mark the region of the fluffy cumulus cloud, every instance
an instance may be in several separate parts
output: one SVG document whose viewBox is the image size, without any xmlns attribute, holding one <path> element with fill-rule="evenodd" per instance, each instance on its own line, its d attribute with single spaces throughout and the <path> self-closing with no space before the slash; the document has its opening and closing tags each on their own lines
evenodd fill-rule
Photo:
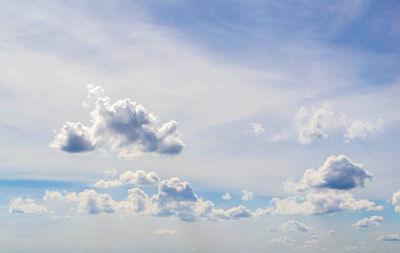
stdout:
<svg viewBox="0 0 400 253">
<path fill-rule="evenodd" d="M 285 236 L 286 237 L 279 238 L 275 238 L 270 240 L 269 243 L 276 243 L 287 244 L 291 244 L 296 242 L 295 240 L 289 237 Z"/>
<path fill-rule="evenodd" d="M 365 228 L 375 226 L 379 226 L 384 220 L 384 218 L 380 216 L 372 216 L 369 218 L 365 218 L 356 222 L 356 223 L 352 225 L 353 227 L 358 228 Z"/>
<path fill-rule="evenodd" d="M 174 235 L 178 235 L 178 231 L 169 229 L 158 229 L 153 232 L 153 235 L 160 237 L 165 237 Z"/>
<path fill-rule="evenodd" d="M 285 222 L 282 224 L 277 228 L 273 228 L 272 227 L 271 232 L 309 232 L 313 230 L 313 229 L 298 221 L 294 220 L 290 220 L 290 221 Z"/>
<path fill-rule="evenodd" d="M 124 185 L 152 185 L 157 184 L 160 180 L 160 179 L 155 172 L 146 172 L 142 170 L 130 171 L 128 170 L 121 174 L 120 174 L 118 178 L 115 178 L 116 174 L 111 175 L 107 176 L 112 179 L 106 180 L 101 179 L 92 185 L 97 188 L 107 188 L 116 187 Z"/>
<path fill-rule="evenodd" d="M 209 220 L 224 219 L 237 219 L 255 216 L 250 210 L 243 206 L 233 207 L 227 210 L 215 208 L 213 203 L 208 200 L 204 200 L 195 194 L 190 183 L 175 177 L 169 179 L 160 181 L 158 185 L 158 192 L 152 196 L 150 196 L 140 188 L 135 188 L 129 189 L 127 197 L 121 201 L 115 201 L 109 194 L 99 193 L 92 189 L 88 189 L 78 193 L 70 192 L 46 191 L 43 200 L 48 201 L 61 201 L 72 205 L 72 209 L 79 213 L 97 214 L 108 213 L 129 214 L 149 216 L 168 217 L 173 216 L 185 221 Z"/>
<path fill-rule="evenodd" d="M 347 190 L 352 189 L 358 187 L 363 187 L 368 181 L 372 179 L 372 175 L 361 166 L 363 165 L 355 163 L 350 159 L 343 155 L 339 155 L 337 156 L 329 156 L 326 160 L 322 166 L 317 169 L 307 169 L 304 174 L 300 184 L 299 189 L 306 187 L 319 188 L 323 188 L 343 190 Z"/>
<path fill-rule="evenodd" d="M 246 189 L 243 189 L 242 191 L 242 195 L 241 199 L 247 201 L 253 199 L 254 194 L 253 192 Z"/>
<path fill-rule="evenodd" d="M 324 164 L 318 169 L 307 169 L 302 178 L 299 182 L 288 181 L 284 182 L 285 189 L 294 195 L 282 199 L 274 197 L 271 201 L 274 207 L 264 210 L 258 210 L 259 213 L 303 214 L 310 215 L 319 215 L 343 211 L 367 211 L 382 210 L 382 206 L 378 206 L 374 203 L 365 199 L 357 200 L 350 191 L 355 188 L 364 186 L 367 180 L 369 180 L 373 177 L 359 165 L 353 162 L 343 154 L 338 156 L 332 156 L 328 157 Z"/>
<path fill-rule="evenodd" d="M 400 242 L 400 235 L 398 234 L 381 234 L 378 239 L 382 241 L 387 241 Z"/>
<path fill-rule="evenodd" d="M 400 191 L 393 193 L 392 200 L 392 205 L 396 206 L 395 207 L 395 211 L 397 212 L 400 212 Z"/>
<path fill-rule="evenodd" d="M 333 113 L 329 104 L 330 103 L 325 102 L 322 107 L 317 109 L 315 108 L 311 109 L 306 107 L 301 107 L 297 112 L 295 118 L 296 125 L 296 129 L 298 134 L 297 140 L 303 144 L 307 144 L 312 142 L 316 140 L 327 138 L 329 136 L 328 132 L 332 125 L 332 120 Z"/>
<path fill-rule="evenodd" d="M 35 203 L 33 199 L 27 198 L 23 199 L 20 197 L 16 198 L 14 198 L 11 202 L 9 208 L 9 213 L 14 214 L 26 214 L 43 213 L 47 213 L 49 212 L 47 208 L 45 206 L 41 205 Z"/>
<path fill-rule="evenodd" d="M 90 114 L 91 126 L 86 126 L 79 122 L 75 123 L 67 122 L 56 136 L 51 144 L 52 147 L 60 149 L 67 152 L 74 153 L 91 151 L 97 149 L 109 149 L 118 153 L 122 157 L 128 158 L 145 153 L 153 153 L 170 155 L 179 154 L 184 146 L 177 128 L 177 124 L 174 120 L 162 124 L 157 115 L 149 112 L 141 105 L 129 99 L 119 100 L 114 103 L 112 103 L 110 98 L 104 95 L 104 91 L 101 87 L 90 85 L 88 87 L 89 92 L 88 101 L 85 105 L 94 107 Z"/>
</svg>

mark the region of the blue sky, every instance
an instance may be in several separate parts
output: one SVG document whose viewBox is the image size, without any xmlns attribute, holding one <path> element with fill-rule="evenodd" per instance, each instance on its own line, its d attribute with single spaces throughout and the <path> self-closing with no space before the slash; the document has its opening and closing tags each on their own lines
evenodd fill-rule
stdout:
<svg viewBox="0 0 400 253">
<path fill-rule="evenodd" d="M 400 1 L 353 0 L 349 1 L 192 1 L 168 0 L 164 1 L 86 1 L 68 3 L 64 1 L 1 1 L 0 50 L 0 150 L 0 243 L 5 252 L 118 252 L 346 252 L 398 252 L 400 248 L 399 212 L 400 208 L 399 101 Z"/>
</svg>

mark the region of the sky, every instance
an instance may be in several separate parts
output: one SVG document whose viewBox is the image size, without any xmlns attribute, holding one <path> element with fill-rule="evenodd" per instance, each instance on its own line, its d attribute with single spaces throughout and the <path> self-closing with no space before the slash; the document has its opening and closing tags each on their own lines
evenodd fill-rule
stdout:
<svg viewBox="0 0 400 253">
<path fill-rule="evenodd" d="M 400 252 L 400 100 L 400 2 L 396 0 L 271 1 L 267 0 L 194 1 L 186 0 L 90 1 L 0 1 L 0 150 L 0 246 L 7 252 L 173 252 Z"/>
</svg>

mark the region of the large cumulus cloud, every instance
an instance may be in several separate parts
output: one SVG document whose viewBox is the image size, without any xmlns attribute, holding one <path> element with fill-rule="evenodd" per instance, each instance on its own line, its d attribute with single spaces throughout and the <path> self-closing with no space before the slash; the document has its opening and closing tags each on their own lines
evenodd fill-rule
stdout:
<svg viewBox="0 0 400 253">
<path fill-rule="evenodd" d="M 148 111 L 141 105 L 129 99 L 118 100 L 113 104 L 110 98 L 104 95 L 104 91 L 101 87 L 90 85 L 88 87 L 89 93 L 87 106 L 93 106 L 94 107 L 90 114 L 91 126 L 86 126 L 79 122 L 73 123 L 67 122 L 56 136 L 51 144 L 52 147 L 57 148 L 70 153 L 85 152 L 97 149 L 109 149 L 118 153 L 122 157 L 130 157 L 139 155 L 145 153 L 153 153 L 170 155 L 179 154 L 184 146 L 177 128 L 177 122 L 172 120 L 162 124 L 158 116 Z"/>
<path fill-rule="evenodd" d="M 400 190 L 397 192 L 393 193 L 392 200 L 392 205 L 394 205 L 395 206 L 395 210 L 396 212 L 400 212 Z"/>
</svg>

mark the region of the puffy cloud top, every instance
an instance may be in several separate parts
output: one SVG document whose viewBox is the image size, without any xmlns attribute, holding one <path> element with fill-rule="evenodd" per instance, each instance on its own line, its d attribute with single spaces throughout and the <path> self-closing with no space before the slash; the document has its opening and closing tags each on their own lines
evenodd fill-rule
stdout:
<svg viewBox="0 0 400 253">
<path fill-rule="evenodd" d="M 371 179 L 372 175 L 367 171 L 363 169 L 361 164 L 354 163 L 350 159 L 343 155 L 337 156 L 329 156 L 321 167 L 317 169 L 310 169 L 306 170 L 302 179 L 302 180 L 307 186 L 319 188 L 326 188 L 343 190 L 347 190 L 352 189 L 358 187 L 363 187 L 367 181 Z"/>
<path fill-rule="evenodd" d="M 180 153 L 184 145 L 177 130 L 177 123 L 172 121 L 162 124 L 157 115 L 149 112 L 141 105 L 129 99 L 119 100 L 114 103 L 112 103 L 110 98 L 104 95 L 104 91 L 101 87 L 88 85 L 89 92 L 88 101 L 94 101 L 94 109 L 90 112 L 90 117 L 92 125 L 88 127 L 79 122 L 75 123 L 67 122 L 56 136 L 51 146 L 72 153 L 91 151 L 98 148 L 107 148 L 117 152 L 123 157 L 130 157 L 139 155 L 143 153 L 154 153 L 172 155 Z M 88 103 L 89 107 L 92 103 Z"/>
<path fill-rule="evenodd" d="M 96 182 L 93 186 L 99 188 L 108 188 L 131 184 L 134 185 L 150 185 L 157 184 L 160 180 L 156 173 L 154 172 L 146 172 L 142 170 L 130 171 L 129 170 L 119 175 L 119 177 L 114 179 L 108 180 L 100 180 Z M 117 175 L 115 175 L 111 177 L 115 177 Z"/>
<path fill-rule="evenodd" d="M 369 218 L 367 218 L 360 220 L 354 224 L 352 226 L 356 228 L 365 228 L 373 226 L 377 226 L 381 224 L 384 220 L 384 218 L 380 216 L 372 216 Z"/>
</svg>

